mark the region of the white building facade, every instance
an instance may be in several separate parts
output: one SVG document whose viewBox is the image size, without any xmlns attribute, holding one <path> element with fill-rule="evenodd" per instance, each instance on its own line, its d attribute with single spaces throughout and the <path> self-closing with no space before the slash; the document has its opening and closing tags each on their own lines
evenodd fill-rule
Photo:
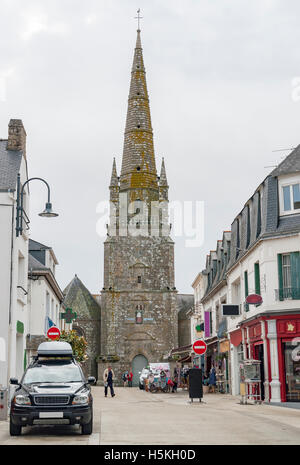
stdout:
<svg viewBox="0 0 300 465">
<path fill-rule="evenodd" d="M 263 399 L 267 402 L 277 403 L 282 402 L 300 401 L 300 215 L 300 145 L 261 183 L 232 224 L 231 233 L 226 232 L 227 237 L 218 243 L 216 250 L 209 254 L 205 269 L 202 273 L 208 277 L 208 285 L 201 300 L 204 308 L 205 338 L 209 344 L 215 345 L 213 352 L 207 356 L 207 362 L 218 364 L 221 357 L 220 346 L 227 338 L 229 375 L 229 383 L 232 394 L 237 395 L 240 389 L 239 366 L 243 359 L 253 359 L 260 360 Z M 236 317 L 226 317 L 223 334 L 220 330 L 220 311 L 222 303 L 235 304 L 240 305 L 240 315 Z M 246 304 L 246 297 L 251 294 L 260 294 L 263 301 L 259 306 Z"/>
<path fill-rule="evenodd" d="M 23 372 L 26 357 L 26 338 L 28 323 L 27 298 L 28 241 L 28 232 L 25 219 L 29 209 L 29 192 L 25 186 L 24 195 L 24 212 L 23 233 L 17 236 L 16 230 L 18 175 L 19 173 L 21 186 L 28 180 L 26 154 L 26 133 L 21 120 L 10 120 L 8 139 L 0 139 L 0 267 L 0 281 L 1 285 L 0 306 L 0 385 L 7 386 L 10 376 L 20 376 Z"/>
<path fill-rule="evenodd" d="M 56 268 L 58 261 L 52 248 L 31 239 L 30 238 L 29 243 L 28 278 L 28 307 L 29 318 L 28 331 L 26 340 L 27 360 L 29 361 L 32 356 L 36 354 L 36 350 L 40 342 L 44 341 L 50 322 L 61 330 L 68 330 L 72 329 L 72 323 L 68 324 L 61 316 L 65 309 L 63 304 L 64 296 L 62 291 L 56 280 Z"/>
</svg>

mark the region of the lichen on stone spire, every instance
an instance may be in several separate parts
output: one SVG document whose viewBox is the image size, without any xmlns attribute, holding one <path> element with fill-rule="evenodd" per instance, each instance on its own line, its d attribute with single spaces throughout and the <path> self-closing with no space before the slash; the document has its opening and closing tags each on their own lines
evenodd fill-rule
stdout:
<svg viewBox="0 0 300 465">
<path fill-rule="evenodd" d="M 153 139 L 149 100 L 147 88 L 145 71 L 140 34 L 140 29 L 138 29 L 131 74 L 131 78 L 124 141 L 122 165 L 120 180 L 120 189 L 125 190 L 132 188 L 146 188 L 158 189 Z"/>
</svg>

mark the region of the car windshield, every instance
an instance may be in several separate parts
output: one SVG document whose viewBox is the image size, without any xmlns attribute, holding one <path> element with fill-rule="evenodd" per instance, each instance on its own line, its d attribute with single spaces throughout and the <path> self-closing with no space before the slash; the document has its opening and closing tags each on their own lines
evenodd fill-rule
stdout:
<svg viewBox="0 0 300 465">
<path fill-rule="evenodd" d="M 81 382 L 83 381 L 81 373 L 79 367 L 73 363 L 64 364 L 39 364 L 27 369 L 22 382 L 25 384 L 38 383 L 54 383 L 77 382 Z"/>
</svg>

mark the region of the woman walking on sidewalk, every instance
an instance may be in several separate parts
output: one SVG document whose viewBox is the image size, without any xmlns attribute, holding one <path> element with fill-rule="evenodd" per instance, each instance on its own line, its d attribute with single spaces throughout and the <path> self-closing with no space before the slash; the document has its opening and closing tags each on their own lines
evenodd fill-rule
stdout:
<svg viewBox="0 0 300 465">
<path fill-rule="evenodd" d="M 115 378 L 114 373 L 110 365 L 108 368 L 104 370 L 103 376 L 105 391 L 105 397 L 107 397 L 108 387 L 110 388 L 111 396 L 114 397 L 115 395 L 113 387 L 113 383 Z"/>
</svg>

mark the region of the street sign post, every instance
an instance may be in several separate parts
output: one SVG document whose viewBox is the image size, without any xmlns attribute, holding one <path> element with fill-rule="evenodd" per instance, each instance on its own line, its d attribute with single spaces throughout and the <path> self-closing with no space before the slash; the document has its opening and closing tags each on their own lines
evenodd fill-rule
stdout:
<svg viewBox="0 0 300 465">
<path fill-rule="evenodd" d="M 52 340 L 54 340 L 59 339 L 60 335 L 60 331 L 57 327 L 53 326 L 47 331 L 47 337 Z"/>
<path fill-rule="evenodd" d="M 193 350 L 195 354 L 202 355 L 206 353 L 207 347 L 206 343 L 202 340 L 197 340 L 193 345 Z"/>
</svg>

